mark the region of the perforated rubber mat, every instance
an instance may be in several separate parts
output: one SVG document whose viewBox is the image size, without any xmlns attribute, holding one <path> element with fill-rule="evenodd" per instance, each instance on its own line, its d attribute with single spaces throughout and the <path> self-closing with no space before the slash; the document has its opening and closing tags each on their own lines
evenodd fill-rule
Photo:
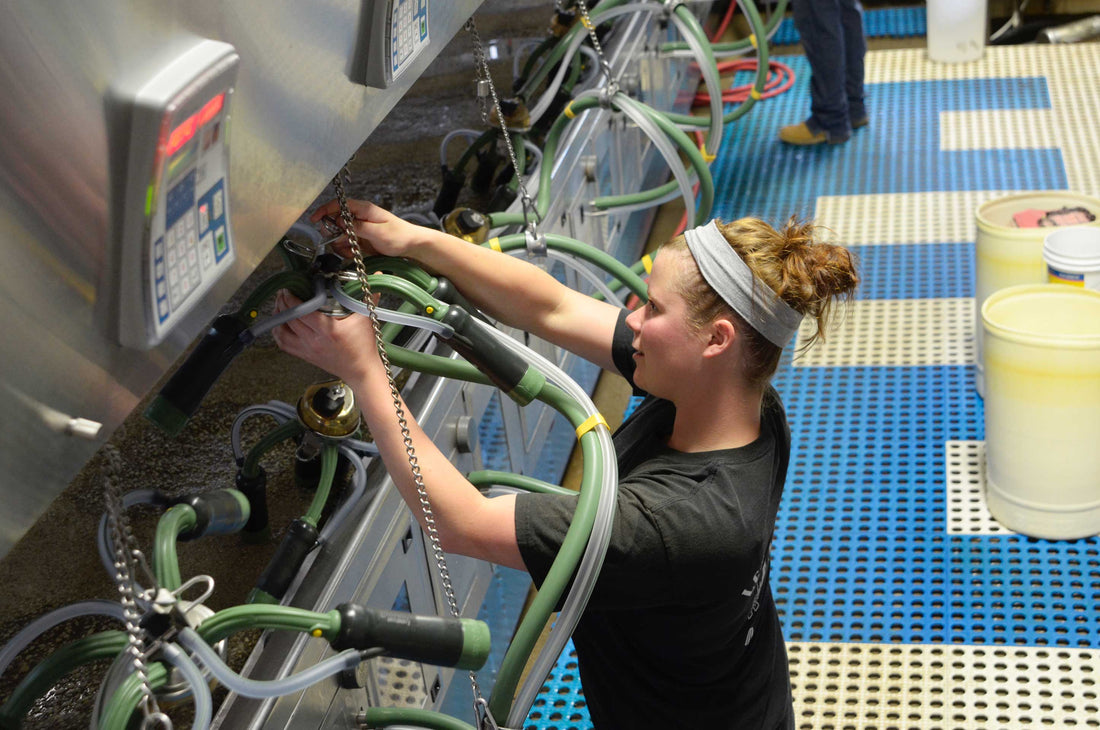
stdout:
<svg viewBox="0 0 1100 730">
<path fill-rule="evenodd" d="M 801 729 L 1100 728 L 1100 540 L 1048 541 L 1021 537 L 991 519 L 984 504 L 984 430 L 982 402 L 973 389 L 974 210 L 980 203 L 1017 190 L 1067 189 L 1093 196 L 1100 195 L 1100 43 L 1071 46 L 990 47 L 978 62 L 952 65 L 929 63 L 922 49 L 872 52 L 867 55 L 867 97 L 872 123 L 843 145 L 792 149 L 776 141 L 778 127 L 803 119 L 808 109 L 808 68 L 803 57 L 782 58 L 798 75 L 791 92 L 766 101 L 729 130 L 713 168 L 718 196 L 714 216 L 729 219 L 753 213 L 779 223 L 794 211 L 813 216 L 858 255 L 864 280 L 849 315 L 822 347 L 794 363 L 788 354 L 774 382 L 786 403 L 795 445 L 773 551 L 772 584 L 788 641 L 797 726 Z M 544 730 L 581 730 L 590 727 L 573 655 L 565 651 L 525 725 Z"/>
<path fill-rule="evenodd" d="M 927 30 L 926 10 L 923 5 L 907 7 L 865 9 L 863 15 L 864 34 L 869 38 L 892 38 L 924 36 Z M 800 42 L 800 37 L 791 18 L 785 18 L 780 23 L 771 39 L 772 45 L 792 45 Z"/>
</svg>

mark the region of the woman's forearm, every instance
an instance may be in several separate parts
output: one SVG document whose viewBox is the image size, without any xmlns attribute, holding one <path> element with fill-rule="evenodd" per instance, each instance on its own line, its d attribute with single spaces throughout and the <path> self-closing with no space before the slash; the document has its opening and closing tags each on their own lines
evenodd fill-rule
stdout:
<svg viewBox="0 0 1100 730">
<path fill-rule="evenodd" d="M 466 555 L 519 569 L 525 569 L 516 544 L 514 522 L 514 496 L 487 498 L 458 470 L 423 431 L 402 401 L 410 438 L 413 445 L 424 489 L 430 503 L 435 528 L 443 548 L 449 552 Z M 423 529 L 427 529 L 427 523 L 416 483 L 384 370 L 378 360 L 363 376 L 349 380 L 372 436 L 392 480 Z"/>
<path fill-rule="evenodd" d="M 476 306 L 491 317 L 506 325 L 518 328 L 572 352 L 607 369 L 614 369 L 611 353 L 611 344 L 619 310 L 613 305 L 589 297 L 564 285 L 544 270 L 522 259 L 463 241 L 440 231 L 425 229 L 424 238 L 410 252 L 411 257 L 437 274 L 446 277 Z"/>
<path fill-rule="evenodd" d="M 545 322 L 550 315 L 557 310 L 572 291 L 542 269 L 524 260 L 458 239 L 443 232 L 427 229 L 423 243 L 412 252 L 412 257 L 435 273 L 447 278 L 476 306 L 491 317 L 509 326 L 516 327 L 540 336 L 547 335 Z"/>
</svg>

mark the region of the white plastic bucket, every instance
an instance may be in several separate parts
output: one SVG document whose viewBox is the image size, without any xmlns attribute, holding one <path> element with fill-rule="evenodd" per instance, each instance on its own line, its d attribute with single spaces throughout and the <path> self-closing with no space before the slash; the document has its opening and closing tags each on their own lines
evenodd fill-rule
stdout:
<svg viewBox="0 0 1100 730">
<path fill-rule="evenodd" d="M 993 293 L 981 308 L 986 357 L 985 427 L 986 431 L 986 499 L 990 512 L 1001 524 L 1018 533 L 1044 539 L 1075 539 L 1100 534 L 1100 292 L 1057 284 L 1015 286 Z"/>
<path fill-rule="evenodd" d="M 927 51 L 929 60 L 947 63 L 953 63 L 977 60 L 982 56 L 988 32 L 987 2 L 983 0 L 927 0 Z"/>
<path fill-rule="evenodd" d="M 1090 227 L 1100 228 L 1100 200 L 1068 191 L 1039 191 L 1001 197 L 979 205 L 976 211 L 975 270 L 975 325 L 976 359 L 975 386 L 979 395 L 984 395 L 981 309 L 984 302 L 992 293 L 1006 287 L 1024 284 L 1039 284 L 1048 282 L 1047 266 L 1043 256 L 1044 239 L 1055 229 L 1048 227 L 1019 228 L 1014 223 L 1014 216 L 1024 210 L 1032 209 L 1051 211 L 1066 208 L 1083 207 L 1098 218 Z"/>
<path fill-rule="evenodd" d="M 1053 231 L 1045 237 L 1043 249 L 1043 257 L 1046 264 L 1049 283 L 1060 283 L 1100 291 L 1100 227 L 1072 227 Z"/>
</svg>

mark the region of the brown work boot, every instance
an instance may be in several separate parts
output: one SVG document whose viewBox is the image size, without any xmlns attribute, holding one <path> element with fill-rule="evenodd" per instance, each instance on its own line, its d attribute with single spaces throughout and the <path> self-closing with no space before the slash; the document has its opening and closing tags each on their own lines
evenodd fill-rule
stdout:
<svg viewBox="0 0 1100 730">
<path fill-rule="evenodd" d="M 779 137 L 781 141 L 792 145 L 805 146 L 821 144 L 828 141 L 826 132 L 822 130 L 815 133 L 808 126 L 805 122 L 801 123 L 785 126 L 779 130 Z"/>
</svg>

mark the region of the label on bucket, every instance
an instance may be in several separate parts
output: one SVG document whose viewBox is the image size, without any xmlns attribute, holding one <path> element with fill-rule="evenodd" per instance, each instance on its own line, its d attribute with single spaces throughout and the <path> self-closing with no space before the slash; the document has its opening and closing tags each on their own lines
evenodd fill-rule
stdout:
<svg viewBox="0 0 1100 730">
<path fill-rule="evenodd" d="M 1092 272 L 1084 273 L 1063 271 L 1048 265 L 1048 282 L 1063 284 L 1100 291 L 1100 272 Z"/>
</svg>

